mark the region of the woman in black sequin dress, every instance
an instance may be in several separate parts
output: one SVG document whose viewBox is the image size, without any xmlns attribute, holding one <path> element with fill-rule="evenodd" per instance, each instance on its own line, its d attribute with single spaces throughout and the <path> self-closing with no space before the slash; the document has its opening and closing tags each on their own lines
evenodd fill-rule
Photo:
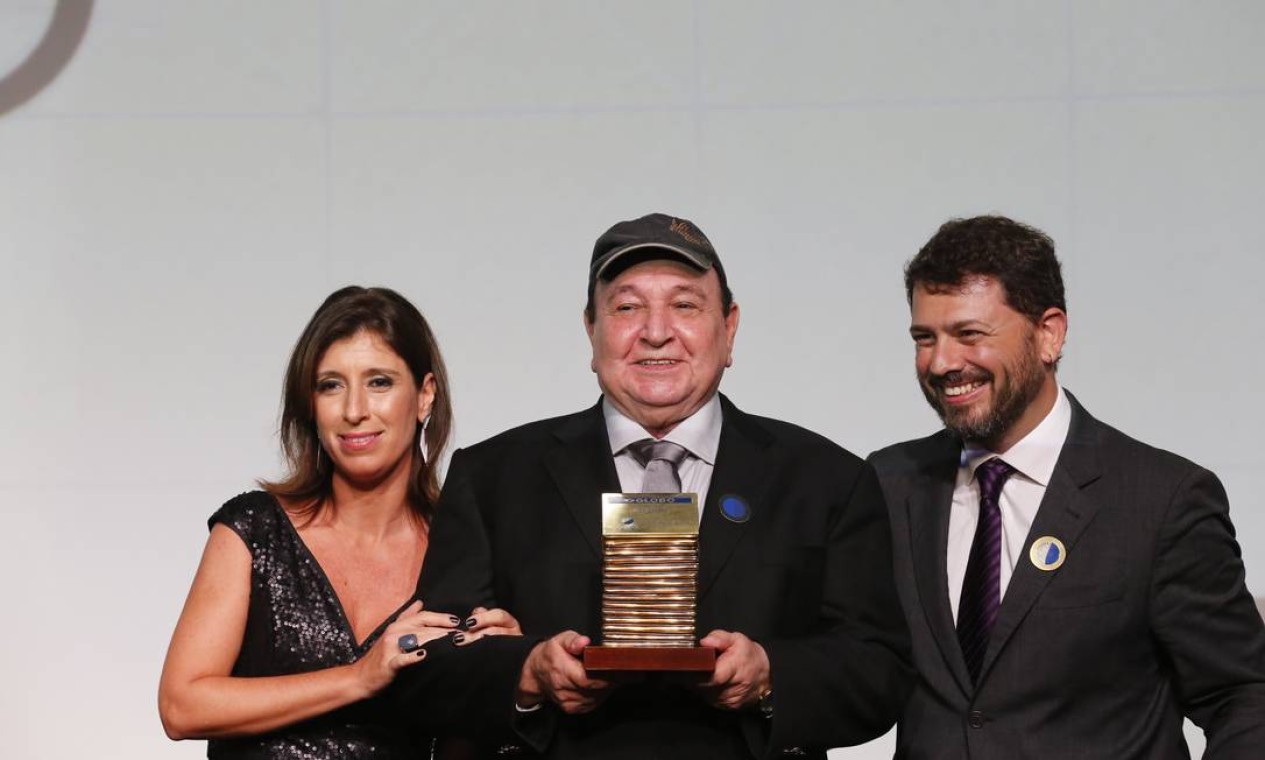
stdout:
<svg viewBox="0 0 1265 760">
<path fill-rule="evenodd" d="M 425 648 L 405 652 L 400 639 L 410 633 L 420 643 L 451 634 L 466 641 L 490 634 L 518 634 L 518 624 L 506 612 L 477 610 L 475 625 L 457 635 L 458 618 L 424 608 L 412 598 L 426 549 L 429 522 L 439 495 L 435 467 L 449 439 L 451 412 L 446 374 L 435 340 L 421 314 L 405 299 L 389 289 L 349 287 L 333 293 L 315 313 L 293 350 L 285 381 L 280 435 L 290 471 L 286 478 L 230 500 L 210 518 L 211 534 L 167 655 L 159 690 L 160 716 L 170 738 L 208 738 L 208 757 L 331 760 L 343 758 L 417 759 L 428 741 L 412 735 L 380 694 L 402 667 L 424 666 Z"/>
</svg>

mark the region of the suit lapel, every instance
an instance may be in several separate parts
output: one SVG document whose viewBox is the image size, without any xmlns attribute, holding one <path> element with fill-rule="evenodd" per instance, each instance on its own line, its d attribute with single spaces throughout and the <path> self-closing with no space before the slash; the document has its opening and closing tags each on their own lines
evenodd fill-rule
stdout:
<svg viewBox="0 0 1265 760">
<path fill-rule="evenodd" d="M 934 639 L 944 660 L 964 693 L 969 694 L 973 688 L 958 641 L 949 596 L 947 581 L 947 554 L 948 530 L 954 486 L 960 459 L 960 444 L 945 433 L 935 443 L 937 449 L 920 470 L 907 502 L 913 570 L 920 600 Z"/>
<path fill-rule="evenodd" d="M 600 558 L 602 554 L 601 521 L 601 493 L 621 491 L 599 400 L 593 408 L 565 422 L 555 433 L 558 445 L 545 455 L 545 463 L 578 527 L 595 555 Z"/>
<path fill-rule="evenodd" d="M 1072 419 L 1067 438 L 1024 546 L 1028 548 L 1037 537 L 1052 536 L 1063 542 L 1068 554 L 1072 554 L 1077 541 L 1096 514 L 1099 504 L 1083 496 L 1081 489 L 1101 476 L 1102 470 L 1098 455 L 1096 423 L 1071 395 L 1067 394 L 1072 407 Z M 1006 591 L 981 669 L 981 680 L 1043 591 L 1059 571 L 1041 571 L 1031 564 L 1025 550 L 1019 557 Z"/>
<path fill-rule="evenodd" d="M 749 525 L 754 523 L 760 511 L 767 503 L 765 491 L 769 436 L 754 422 L 721 395 L 723 421 L 717 459 L 710 483 L 700 525 L 700 564 L 698 580 L 698 599 L 706 594 L 727 562 Z M 750 510 L 750 517 L 744 522 L 735 522 L 723 517 L 719 505 L 724 497 L 737 497 L 745 501 Z"/>
</svg>

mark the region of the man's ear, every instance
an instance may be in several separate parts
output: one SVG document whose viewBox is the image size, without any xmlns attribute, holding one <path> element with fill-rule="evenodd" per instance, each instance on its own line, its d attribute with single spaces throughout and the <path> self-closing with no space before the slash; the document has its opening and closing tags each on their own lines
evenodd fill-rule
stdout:
<svg viewBox="0 0 1265 760">
<path fill-rule="evenodd" d="M 1041 315 L 1036 324 L 1039 354 L 1043 363 L 1050 367 L 1054 366 L 1061 356 L 1066 337 L 1068 326 L 1067 314 L 1062 310 L 1056 307 L 1050 307 Z"/>
<path fill-rule="evenodd" d="M 590 370 L 596 373 L 596 347 L 594 342 L 595 338 L 595 320 L 591 319 L 587 308 L 582 314 L 582 321 L 591 346 Z"/>
<path fill-rule="evenodd" d="M 732 302 L 728 313 L 725 318 L 725 327 L 727 339 L 727 353 L 725 367 L 730 367 L 733 363 L 733 348 L 740 319 L 739 307 L 737 303 Z"/>
</svg>

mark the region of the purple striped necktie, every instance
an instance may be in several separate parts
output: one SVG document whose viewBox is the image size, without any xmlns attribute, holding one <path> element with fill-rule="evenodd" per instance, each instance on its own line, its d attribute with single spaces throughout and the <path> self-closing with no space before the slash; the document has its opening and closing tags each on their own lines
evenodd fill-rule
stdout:
<svg viewBox="0 0 1265 760">
<path fill-rule="evenodd" d="M 966 568 L 958 610 L 957 632 L 962 651 L 973 682 L 977 680 L 1000 604 L 1000 571 L 1002 531 L 999 498 L 1003 485 L 1016 470 L 998 458 L 991 458 L 976 467 L 975 476 L 979 483 L 980 501 L 980 513 Z"/>
</svg>

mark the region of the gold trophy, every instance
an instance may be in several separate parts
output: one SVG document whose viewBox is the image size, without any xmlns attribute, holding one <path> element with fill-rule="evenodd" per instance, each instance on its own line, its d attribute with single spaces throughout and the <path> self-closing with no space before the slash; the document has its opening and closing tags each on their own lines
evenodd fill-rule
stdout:
<svg viewBox="0 0 1265 760">
<path fill-rule="evenodd" d="M 637 494 L 603 493 L 603 550 L 602 645 L 586 647 L 583 660 L 588 671 L 676 671 L 709 672 L 715 668 L 715 649 L 698 647 L 695 634 L 698 558 L 698 511 L 696 494 Z"/>
</svg>

